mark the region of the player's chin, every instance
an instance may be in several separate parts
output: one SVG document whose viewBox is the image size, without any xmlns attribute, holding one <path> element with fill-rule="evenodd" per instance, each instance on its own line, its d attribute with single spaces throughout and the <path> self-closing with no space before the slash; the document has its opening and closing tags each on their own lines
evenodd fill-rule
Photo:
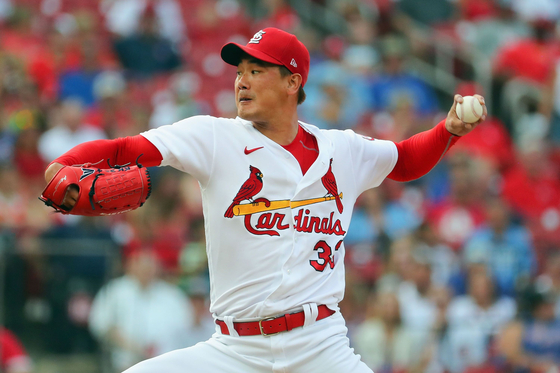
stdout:
<svg viewBox="0 0 560 373">
<path fill-rule="evenodd" d="M 255 114 L 253 110 L 249 110 L 248 108 L 238 106 L 237 109 L 237 115 L 241 118 L 245 120 L 250 121 L 254 120 L 257 116 Z"/>
</svg>

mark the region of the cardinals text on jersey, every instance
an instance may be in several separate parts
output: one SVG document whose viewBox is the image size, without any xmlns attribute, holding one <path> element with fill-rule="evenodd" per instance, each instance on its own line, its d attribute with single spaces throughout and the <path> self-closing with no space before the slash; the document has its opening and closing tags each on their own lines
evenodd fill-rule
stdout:
<svg viewBox="0 0 560 373">
<path fill-rule="evenodd" d="M 296 201 L 292 201 L 288 199 L 271 201 L 263 197 L 253 199 L 263 189 L 263 174 L 258 168 L 251 165 L 249 169 L 250 173 L 249 177 L 243 184 L 235 196 L 232 202 L 225 212 L 224 217 L 229 218 L 236 216 L 244 216 L 245 222 L 245 227 L 250 234 L 261 235 L 279 236 L 279 230 L 289 229 L 289 225 L 285 221 L 285 214 L 275 212 L 274 215 L 271 211 L 287 208 L 294 208 L 328 201 L 335 200 L 338 212 L 342 214 L 343 208 L 342 199 L 343 193 L 339 194 L 335 177 L 332 171 L 332 157 L 328 171 L 321 179 L 323 185 L 328 192 L 325 196 Z M 327 219 L 309 215 L 311 210 L 305 209 L 300 209 L 298 214 L 294 218 L 295 222 L 294 229 L 299 232 L 318 233 L 329 235 L 338 235 L 342 236 L 347 232 L 342 228 L 340 219 L 334 219 L 334 210 Z M 250 222 L 253 214 L 260 214 L 254 223 Z M 242 204 L 246 199 L 250 202 Z"/>
</svg>

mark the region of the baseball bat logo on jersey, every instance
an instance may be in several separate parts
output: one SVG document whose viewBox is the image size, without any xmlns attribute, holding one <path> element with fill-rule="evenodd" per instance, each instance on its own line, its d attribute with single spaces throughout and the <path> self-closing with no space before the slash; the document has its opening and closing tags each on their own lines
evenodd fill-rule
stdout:
<svg viewBox="0 0 560 373">
<path fill-rule="evenodd" d="M 244 216 L 246 229 L 250 234 L 278 236 L 280 230 L 288 229 L 290 225 L 285 222 L 285 214 L 277 212 L 273 213 L 271 211 L 289 208 L 293 209 L 310 205 L 334 200 L 339 214 L 343 211 L 342 199 L 344 193 L 339 193 L 335 177 L 332 171 L 332 160 L 331 158 L 328 172 L 320 179 L 327 192 L 325 196 L 295 201 L 288 199 L 271 201 L 264 197 L 254 198 L 263 188 L 263 174 L 257 167 L 249 166 L 250 173 L 248 178 L 242 185 L 224 214 L 224 218 L 232 218 L 236 216 Z M 345 232 L 339 219 L 334 218 L 334 211 L 327 217 L 322 218 L 310 215 L 310 209 L 300 209 L 295 218 L 296 223 L 293 228 L 300 232 L 319 233 L 344 236 Z M 255 225 L 251 220 L 252 214 L 260 214 Z M 250 203 L 242 203 L 245 199 Z"/>
</svg>

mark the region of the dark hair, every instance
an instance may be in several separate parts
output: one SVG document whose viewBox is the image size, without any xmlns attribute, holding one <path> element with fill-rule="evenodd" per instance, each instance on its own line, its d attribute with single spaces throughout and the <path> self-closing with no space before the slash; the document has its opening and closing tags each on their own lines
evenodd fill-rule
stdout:
<svg viewBox="0 0 560 373">
<path fill-rule="evenodd" d="M 297 104 L 299 105 L 303 103 L 304 102 L 306 98 L 306 94 L 303 88 L 304 87 L 300 85 L 298 92 Z M 283 78 L 291 75 L 294 74 L 290 71 L 284 66 L 280 65 L 279 67 L 280 73 Z"/>
<path fill-rule="evenodd" d="M 539 307 L 544 304 L 554 304 L 556 300 L 553 293 L 546 283 L 539 283 L 538 280 L 533 283 L 522 286 L 518 294 L 518 313 L 523 318 L 534 318 L 534 312 L 538 310 Z"/>
</svg>

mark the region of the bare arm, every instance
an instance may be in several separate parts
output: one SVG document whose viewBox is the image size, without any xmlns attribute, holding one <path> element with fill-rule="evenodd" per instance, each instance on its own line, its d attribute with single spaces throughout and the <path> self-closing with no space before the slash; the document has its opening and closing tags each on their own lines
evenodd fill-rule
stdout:
<svg viewBox="0 0 560 373">
<path fill-rule="evenodd" d="M 54 176 L 64 165 L 61 164 L 56 162 L 52 162 L 48 167 L 45 172 L 45 179 L 47 183 L 50 182 L 50 181 Z"/>
<path fill-rule="evenodd" d="M 498 337 L 497 344 L 498 349 L 501 355 L 503 355 L 508 361 L 516 366 L 523 366 L 528 367 L 529 363 L 528 358 L 524 353 L 522 347 L 523 326 L 521 322 L 516 321 L 506 326 L 502 331 Z"/>
</svg>

